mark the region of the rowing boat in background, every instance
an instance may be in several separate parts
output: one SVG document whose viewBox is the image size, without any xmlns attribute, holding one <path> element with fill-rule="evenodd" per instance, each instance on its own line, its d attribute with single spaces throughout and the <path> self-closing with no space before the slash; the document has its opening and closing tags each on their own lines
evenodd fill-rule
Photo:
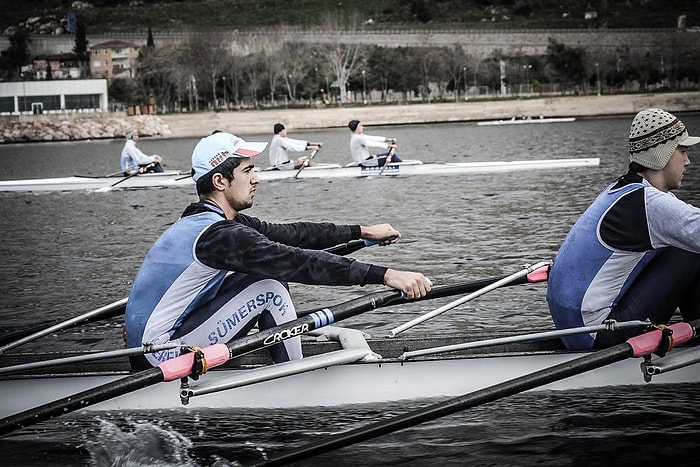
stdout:
<svg viewBox="0 0 700 467">
<path fill-rule="evenodd" d="M 0 191 L 82 191 L 106 191 L 122 189 L 149 188 L 161 186 L 168 181 L 176 180 L 180 178 L 187 178 L 191 180 L 190 174 L 178 171 L 166 171 L 157 173 L 138 174 L 126 176 L 83 176 L 79 175 L 73 176 L 52 178 L 9 180 L 0 181 Z"/>
<path fill-rule="evenodd" d="M 577 118 L 573 117 L 556 117 L 546 118 L 541 116 L 537 118 L 528 117 L 517 119 L 514 117 L 510 119 L 493 120 L 477 122 L 477 126 L 488 126 L 511 125 L 533 124 L 556 123 L 574 122 Z"/>
<path fill-rule="evenodd" d="M 572 158 L 566 159 L 522 160 L 457 163 L 426 163 L 416 160 L 410 160 L 399 163 L 389 164 L 385 167 L 341 166 L 337 164 L 321 164 L 299 171 L 261 170 L 257 172 L 261 180 L 266 181 L 289 179 L 308 179 L 357 178 L 379 176 L 397 176 L 475 174 L 584 167 L 599 166 L 600 158 Z M 54 178 L 11 180 L 0 181 L 0 191 L 107 191 L 123 189 L 159 188 L 172 187 L 185 187 L 194 185 L 189 172 L 168 171 L 160 173 L 150 173 L 125 177 L 121 176 L 109 176 L 99 177 L 77 176 Z"/>
</svg>

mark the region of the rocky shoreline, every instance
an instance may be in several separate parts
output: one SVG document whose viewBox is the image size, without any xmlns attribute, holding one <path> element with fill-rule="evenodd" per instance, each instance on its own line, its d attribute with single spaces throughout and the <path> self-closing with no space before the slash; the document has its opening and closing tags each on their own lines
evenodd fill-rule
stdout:
<svg viewBox="0 0 700 467">
<path fill-rule="evenodd" d="M 177 138 L 204 136 L 216 129 L 228 131 L 243 135 L 254 133 L 269 133 L 275 123 L 280 122 L 296 130 L 302 130 L 344 127 L 350 119 L 359 119 L 369 125 L 379 125 L 463 122 L 531 116 L 560 117 L 590 117 L 624 115 L 633 115 L 644 108 L 659 107 L 672 112 L 700 112 L 700 92 L 659 93 L 601 96 L 564 96 L 522 99 L 498 99 L 486 101 L 469 101 L 456 103 L 352 106 L 323 108 L 246 110 L 184 114 L 122 116 L 97 114 L 89 116 L 78 114 L 68 116 L 52 115 L 21 117 L 7 117 L 0 120 L 0 143 L 14 143 L 121 138 L 129 127 L 136 128 L 142 136 Z"/>
<path fill-rule="evenodd" d="M 15 119 L 0 120 L 0 143 L 14 143 L 85 140 L 94 139 L 110 139 L 123 137 L 128 128 L 136 128 L 141 136 L 171 136 L 171 131 L 166 123 L 159 117 L 151 115 L 144 115 L 125 117 L 96 115 L 92 116 L 64 116 L 54 115 L 52 116 L 22 117 Z"/>
</svg>

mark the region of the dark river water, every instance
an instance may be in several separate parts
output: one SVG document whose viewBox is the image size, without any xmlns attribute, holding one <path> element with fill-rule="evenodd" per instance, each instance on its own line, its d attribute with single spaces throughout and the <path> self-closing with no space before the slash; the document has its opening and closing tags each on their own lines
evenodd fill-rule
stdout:
<svg viewBox="0 0 700 467">
<path fill-rule="evenodd" d="M 604 185 L 627 170 L 626 142 L 632 116 L 621 118 L 582 119 L 573 123 L 490 127 L 462 124 L 367 127 L 365 133 L 397 137 L 402 158 L 449 162 L 600 157 L 600 167 L 540 170 L 497 174 L 261 182 L 250 214 L 272 221 L 310 220 L 368 224 L 390 221 L 404 236 L 393 246 L 365 248 L 353 255 L 360 260 L 425 273 L 437 286 L 514 273 L 523 265 L 553 258 L 567 231 Z M 526 393 L 309 459 L 301 465 L 545 465 L 560 466 L 680 464 L 697 465 L 700 431 L 697 385 L 647 386 L 574 391 Z M 128 296 L 133 277 L 150 245 L 195 198 L 194 187 L 105 192 L 0 193 L 2 231 L 0 275 L 0 334 L 74 316 Z M 278 411 L 195 411 L 70 415 L 0 438 L 0 465 L 222 466 L 248 464 L 307 443 L 320 436 L 352 428 L 426 405 L 426 401 L 411 403 Z M 453 333 L 471 330 L 523 330 L 552 325 L 545 302 L 545 284 L 498 289 L 415 328 L 415 332 Z M 121 140 L 0 145 L 0 179 L 111 173 L 117 171 Z M 121 320 L 114 319 L 47 336 L 22 348 L 27 350 L 110 349 L 121 347 Z M 377 335 L 454 299 L 450 298 L 377 310 L 349 319 L 343 323 Z M 292 293 L 299 310 L 334 304 L 371 292 L 378 287 L 315 287 L 291 284 Z M 190 153 L 197 139 L 143 139 L 138 144 L 145 152 L 162 154 L 168 169 L 188 170 Z M 348 163 L 348 129 L 296 132 L 290 124 L 290 136 L 325 142 L 317 161 Z M 690 166 L 678 197 L 700 206 L 700 162 Z M 681 116 L 692 134 L 700 134 L 700 113 Z M 268 141 L 272 135 L 245 134 L 245 139 Z M 691 161 L 700 159 L 698 149 L 690 151 Z M 266 152 L 258 165 L 266 166 Z"/>
</svg>

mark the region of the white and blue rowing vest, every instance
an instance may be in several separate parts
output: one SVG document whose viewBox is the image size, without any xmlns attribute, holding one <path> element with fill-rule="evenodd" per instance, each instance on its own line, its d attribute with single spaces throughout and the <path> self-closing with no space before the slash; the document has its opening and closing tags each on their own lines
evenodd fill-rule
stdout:
<svg viewBox="0 0 700 467">
<path fill-rule="evenodd" d="M 127 348 L 139 347 L 148 342 L 158 343 L 168 341 L 183 320 L 201 304 L 210 300 L 215 296 L 228 271 L 208 267 L 197 260 L 195 254 L 195 246 L 200 235 L 211 225 L 222 220 L 222 216 L 211 211 L 199 214 L 183 217 L 165 231 L 149 251 L 136 277 L 127 303 L 126 312 Z"/>
<path fill-rule="evenodd" d="M 548 280 L 547 299 L 551 315 L 557 329 L 562 329 L 598 325 L 604 321 L 634 280 L 657 252 L 650 244 L 650 237 L 645 215 L 644 186 L 641 182 L 620 185 L 619 181 L 608 186 L 582 215 L 568 234 L 554 260 Z M 564 344 L 571 350 L 585 350 L 593 348 L 596 333 L 563 337 Z"/>
</svg>

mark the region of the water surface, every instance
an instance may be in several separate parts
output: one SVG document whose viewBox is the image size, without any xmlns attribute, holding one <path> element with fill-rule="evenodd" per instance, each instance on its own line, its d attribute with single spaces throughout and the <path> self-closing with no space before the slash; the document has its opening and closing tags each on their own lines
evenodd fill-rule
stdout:
<svg viewBox="0 0 700 467">
<path fill-rule="evenodd" d="M 275 221 L 311 220 L 369 224 L 388 221 L 403 233 L 402 241 L 392 246 L 367 248 L 353 254 L 358 260 L 424 272 L 437 286 L 508 274 L 536 261 L 552 259 L 571 225 L 605 185 L 626 170 L 629 118 L 584 119 L 573 123 L 488 127 L 465 124 L 366 127 L 366 133 L 398 137 L 401 157 L 447 162 L 600 157 L 600 167 L 527 171 L 498 174 L 262 182 L 249 214 Z M 690 466 L 700 442 L 696 385 L 655 386 L 525 394 L 350 447 L 309 461 L 306 465 L 611 465 L 641 465 L 662 460 Z M 108 193 L 0 193 L 0 212 L 3 228 L 0 307 L 2 333 L 76 315 L 126 297 L 137 270 L 150 245 L 195 198 L 194 186 L 189 188 L 112 191 Z M 427 404 L 425 400 L 406 405 L 397 404 L 282 411 L 191 412 L 186 410 L 143 414 L 70 415 L 0 439 L 3 465 L 237 465 L 298 446 L 324 434 L 334 433 Z M 498 289 L 409 331 L 451 333 L 474 330 L 524 330 L 552 325 L 545 302 L 544 284 Z M 117 169 L 121 140 L 0 146 L 0 179 L 111 173 Z M 26 345 L 26 350 L 99 349 L 121 347 L 121 319 L 71 329 Z M 343 322 L 376 335 L 456 298 L 378 309 Z M 291 285 L 297 308 L 306 309 L 338 303 L 380 288 Z M 146 152 L 163 154 L 168 169 L 187 170 L 196 139 L 143 139 L 138 144 Z M 349 130 L 294 132 L 289 136 L 326 142 L 318 161 L 347 163 Z M 677 196 L 700 206 L 700 169 L 692 165 Z M 700 114 L 683 116 L 691 132 L 700 133 Z M 272 138 L 267 135 L 240 135 L 252 141 Z M 691 159 L 700 160 L 700 153 L 691 150 Z"/>
</svg>

